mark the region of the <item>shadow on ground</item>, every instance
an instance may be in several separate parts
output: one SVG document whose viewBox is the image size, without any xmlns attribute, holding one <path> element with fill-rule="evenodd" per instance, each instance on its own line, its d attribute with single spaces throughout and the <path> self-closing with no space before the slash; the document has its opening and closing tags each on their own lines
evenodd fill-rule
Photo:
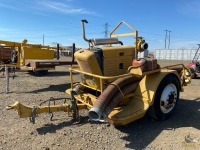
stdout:
<svg viewBox="0 0 200 150">
<path fill-rule="evenodd" d="M 51 71 L 53 72 L 49 72 L 46 74 L 37 74 L 33 72 L 28 72 L 28 74 L 29 74 L 36 77 L 48 77 L 61 76 L 68 76 L 71 74 L 67 71 Z"/>
<path fill-rule="evenodd" d="M 51 85 L 45 88 L 40 89 L 27 92 L 25 93 L 39 93 L 52 91 L 65 92 L 65 90 L 70 88 L 71 87 L 71 83 L 63 83 L 65 84 Z"/>
<path fill-rule="evenodd" d="M 147 146 L 164 130 L 176 130 L 176 128 L 187 127 L 193 127 L 197 129 L 200 129 L 200 102 L 198 99 L 194 100 L 188 100 L 180 99 L 176 108 L 175 112 L 170 117 L 170 118 L 164 121 L 154 121 L 150 119 L 150 118 L 146 116 L 143 118 L 126 126 L 122 127 L 118 127 L 116 128 L 122 132 L 127 134 L 127 136 L 123 137 L 124 140 L 128 141 L 128 143 L 126 146 L 127 148 L 136 149 L 143 149 Z"/>
<path fill-rule="evenodd" d="M 196 100 L 187 100 L 183 99 L 179 100 L 178 104 L 174 113 L 170 117 L 170 118 L 164 121 L 156 121 L 152 120 L 147 116 L 141 119 L 127 125 L 126 126 L 116 127 L 116 130 L 118 130 L 124 133 L 126 133 L 127 136 L 122 137 L 123 140 L 127 141 L 128 144 L 125 145 L 126 148 L 137 149 L 144 149 L 164 130 L 176 130 L 177 128 L 186 127 L 193 127 L 200 130 L 200 102 L 198 97 Z M 51 124 L 47 124 L 43 127 L 37 129 L 38 134 L 55 133 L 57 129 L 58 130 L 70 125 L 74 126 L 68 120 L 57 125 Z M 84 121 L 79 124 L 93 123 L 88 121 L 88 117 L 84 117 Z"/>
<path fill-rule="evenodd" d="M 80 116 L 81 123 L 80 121 L 80 123 L 74 122 L 74 119 L 73 121 L 72 117 L 66 121 L 62 122 L 58 124 L 54 124 L 52 123 L 46 124 L 42 127 L 36 129 L 38 133 L 39 134 L 43 135 L 49 133 L 56 133 L 56 131 L 69 126 L 81 126 L 87 123 L 89 123 L 94 124 L 94 122 L 90 122 L 89 119 L 89 117 L 87 116 Z M 96 121 L 95 124 L 101 124 L 102 123 L 96 123 Z"/>
</svg>

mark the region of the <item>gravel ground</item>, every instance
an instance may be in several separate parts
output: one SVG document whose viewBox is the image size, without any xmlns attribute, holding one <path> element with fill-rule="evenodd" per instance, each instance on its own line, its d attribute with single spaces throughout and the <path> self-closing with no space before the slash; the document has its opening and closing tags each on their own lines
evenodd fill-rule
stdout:
<svg viewBox="0 0 200 150">
<path fill-rule="evenodd" d="M 194 79 L 192 83 L 185 88 L 185 92 L 181 93 L 180 98 L 181 98 L 173 115 L 168 120 L 162 121 L 157 121 L 151 120 L 148 116 L 122 127 L 115 127 L 106 123 L 99 123 L 90 121 L 85 110 L 80 111 L 82 122 L 79 124 L 74 124 L 71 122 L 71 118 L 68 114 L 63 112 L 55 113 L 52 121 L 49 120 L 49 114 L 42 114 L 37 117 L 35 124 L 31 124 L 28 119 L 20 119 L 14 110 L 9 111 L 4 108 L 8 105 L 11 104 L 17 100 L 26 105 L 39 105 L 43 100 L 47 100 L 51 97 L 57 98 L 62 97 L 66 97 L 64 90 L 70 87 L 68 67 L 62 66 L 64 67 L 57 67 L 56 71 L 50 71 L 48 75 L 44 77 L 36 77 L 24 72 L 17 72 L 15 79 L 10 79 L 10 93 L 5 95 L 5 78 L 0 78 L 0 146 L 0 150 L 38 150 L 42 149 L 47 150 L 62 150 L 66 149 L 73 150 L 85 150 L 104 149 L 109 150 L 134 149 L 139 150 L 143 149 L 152 150 L 169 150 L 200 149 L 200 79 Z M 163 65 L 173 64 L 173 61 L 158 61 Z"/>
</svg>

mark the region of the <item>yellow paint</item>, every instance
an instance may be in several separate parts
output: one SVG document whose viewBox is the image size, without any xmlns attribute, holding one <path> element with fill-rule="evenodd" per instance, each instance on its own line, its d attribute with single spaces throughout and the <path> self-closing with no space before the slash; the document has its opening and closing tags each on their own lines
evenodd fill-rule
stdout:
<svg viewBox="0 0 200 150">
<path fill-rule="evenodd" d="M 50 60 L 54 59 L 54 50 L 42 49 L 43 48 L 27 47 L 22 47 L 21 52 L 20 62 L 21 66 L 25 65 L 25 60 L 31 59 L 35 59 L 46 60 L 44 59 Z"/>
<path fill-rule="evenodd" d="M 43 113 L 48 113 L 50 109 L 50 112 L 56 112 L 61 111 L 68 112 L 72 112 L 72 110 L 69 105 L 70 104 L 64 103 L 66 104 L 59 105 L 43 106 L 39 106 L 35 107 L 36 111 L 35 113 L 36 113 L 35 115 Z M 32 115 L 33 107 L 27 106 L 22 105 L 20 102 L 16 101 L 14 104 L 7 106 L 7 110 L 13 109 L 17 110 L 19 117 L 22 118 L 32 117 L 33 113 Z M 82 104 L 77 104 L 77 106 L 79 110 L 84 109 L 86 109 L 86 105 Z"/>
<path fill-rule="evenodd" d="M 97 59 L 95 55 L 92 51 L 84 49 L 82 50 L 77 51 L 74 55 L 76 59 L 81 71 L 87 72 L 92 74 L 101 75 L 102 75 L 102 73 L 100 67 L 99 67 Z M 97 89 L 97 88 L 99 89 L 100 82 L 99 79 L 95 78 L 91 76 L 85 75 L 83 75 L 84 80 L 83 83 L 86 82 L 86 84 L 87 84 L 93 88 Z"/>
<path fill-rule="evenodd" d="M 24 66 L 25 64 L 25 60 L 28 59 L 42 59 L 40 60 L 50 59 L 50 60 L 54 59 L 54 51 L 52 47 L 46 46 L 35 44 L 30 44 L 26 43 L 28 42 L 26 39 L 21 42 L 22 43 L 18 42 L 8 41 L 0 40 L 0 44 L 4 44 L 6 46 L 14 47 L 17 52 L 18 59 L 17 64 L 17 65 Z"/>
</svg>

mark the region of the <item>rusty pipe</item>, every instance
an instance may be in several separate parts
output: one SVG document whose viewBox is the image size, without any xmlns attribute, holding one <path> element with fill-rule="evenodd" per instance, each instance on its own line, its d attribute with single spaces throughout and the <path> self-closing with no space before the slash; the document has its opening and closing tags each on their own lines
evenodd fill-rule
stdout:
<svg viewBox="0 0 200 150">
<path fill-rule="evenodd" d="M 88 114 L 90 119 L 95 121 L 99 121 L 101 116 L 102 116 L 102 114 L 107 105 L 111 99 L 112 99 L 119 89 L 118 90 L 118 86 L 120 89 L 130 83 L 136 82 L 137 81 L 141 79 L 141 77 L 137 77 L 127 76 L 129 77 L 120 78 L 111 83 L 103 92 L 97 99 L 94 104 L 92 108 L 89 110 L 89 114 Z"/>
<path fill-rule="evenodd" d="M 103 112 L 101 118 L 100 116 L 100 121 L 102 121 L 106 120 L 107 117 L 114 108 L 114 107 L 118 106 L 117 105 L 122 99 L 124 95 L 127 95 L 134 92 L 136 89 L 139 83 L 139 81 L 133 83 L 131 83 L 123 87 L 121 90 L 123 94 L 123 95 L 119 92 L 117 92 L 113 98 L 109 101 L 109 104 L 108 104 Z"/>
</svg>

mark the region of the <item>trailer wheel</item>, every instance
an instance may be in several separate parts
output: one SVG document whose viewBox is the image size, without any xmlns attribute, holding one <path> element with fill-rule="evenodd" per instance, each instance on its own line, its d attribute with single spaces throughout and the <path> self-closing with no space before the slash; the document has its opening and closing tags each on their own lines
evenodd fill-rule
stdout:
<svg viewBox="0 0 200 150">
<path fill-rule="evenodd" d="M 163 79 L 158 87 L 157 91 L 156 92 L 153 105 L 150 107 L 148 113 L 150 116 L 151 117 L 157 120 L 164 120 L 170 116 L 170 114 L 172 114 L 176 106 L 177 102 L 179 98 L 180 86 L 179 81 L 175 75 L 169 74 L 171 75 L 168 75 Z"/>
</svg>

